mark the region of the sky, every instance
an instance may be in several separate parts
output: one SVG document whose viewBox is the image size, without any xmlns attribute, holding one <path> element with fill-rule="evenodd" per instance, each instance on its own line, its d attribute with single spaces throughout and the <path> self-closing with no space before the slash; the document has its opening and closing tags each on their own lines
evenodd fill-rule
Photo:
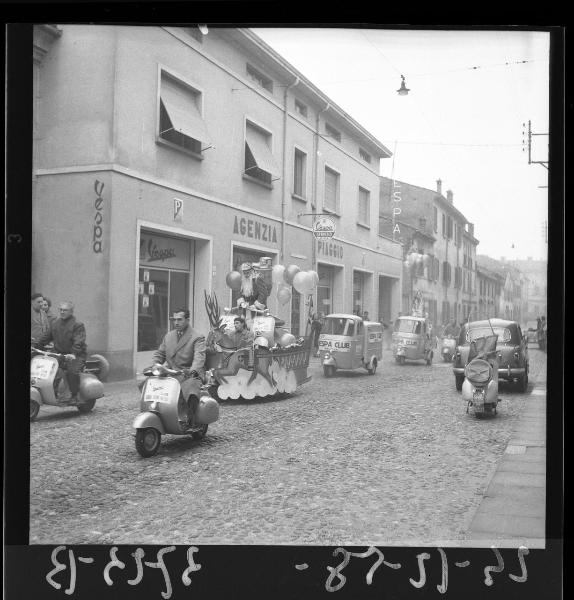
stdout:
<svg viewBox="0 0 574 600">
<path fill-rule="evenodd" d="M 533 31 L 462 31 L 331 28 L 271 28 L 252 28 L 262 39 L 391 151 L 394 156 L 381 160 L 381 175 L 426 188 L 436 190 L 436 179 L 442 179 L 442 193 L 452 189 L 455 205 L 475 227 L 475 235 L 480 242 L 476 251 L 494 258 L 521 259 L 546 259 L 547 249 L 543 233 L 543 223 L 547 220 L 548 172 L 541 164 L 528 164 L 527 144 L 523 144 L 523 131 L 531 120 L 533 133 L 549 133 L 549 33 Z M 548 160 L 548 135 L 532 136 L 532 160 Z M 410 91 L 406 97 L 397 95 L 402 74 Z"/>
</svg>

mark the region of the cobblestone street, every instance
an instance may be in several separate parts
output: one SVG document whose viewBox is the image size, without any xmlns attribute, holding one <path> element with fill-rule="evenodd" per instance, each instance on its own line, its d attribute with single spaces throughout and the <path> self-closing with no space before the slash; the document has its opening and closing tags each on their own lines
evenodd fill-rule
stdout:
<svg viewBox="0 0 574 600">
<path fill-rule="evenodd" d="M 81 415 L 74 409 L 42 408 L 37 421 L 31 424 L 31 455 L 30 544 L 184 544 L 459 545 L 491 474 L 508 443 L 513 425 L 530 398 L 530 389 L 540 373 L 545 373 L 546 355 L 531 346 L 529 392 L 522 394 L 502 383 L 497 417 L 478 419 L 466 413 L 449 364 L 435 361 L 430 367 L 421 362 L 396 365 L 388 349 L 374 377 L 361 370 L 324 378 L 318 359 L 312 358 L 312 379 L 290 397 L 253 401 L 222 401 L 220 417 L 201 442 L 186 436 L 164 436 L 158 455 L 144 460 L 135 452 L 132 422 L 138 411 L 139 396 L 134 382 L 111 383 L 91 414 Z"/>
</svg>

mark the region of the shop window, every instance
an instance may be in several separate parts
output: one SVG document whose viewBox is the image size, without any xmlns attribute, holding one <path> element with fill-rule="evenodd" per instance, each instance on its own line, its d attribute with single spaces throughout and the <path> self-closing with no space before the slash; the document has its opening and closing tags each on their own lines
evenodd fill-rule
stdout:
<svg viewBox="0 0 574 600">
<path fill-rule="evenodd" d="M 338 212 L 339 204 L 339 200 L 340 174 L 328 167 L 325 167 L 325 179 L 324 202 L 324 208 L 333 212 Z"/>
<path fill-rule="evenodd" d="M 326 122 L 325 127 L 326 136 L 333 139 L 338 142 L 341 142 L 341 133 L 336 129 L 332 126 L 327 123 Z"/>
<path fill-rule="evenodd" d="M 293 195 L 301 199 L 305 199 L 306 195 L 306 166 L 307 154 L 296 148 L 294 152 L 293 190 Z"/>
<path fill-rule="evenodd" d="M 211 142 L 207 128 L 201 114 L 202 93 L 162 71 L 161 78 L 159 128 L 159 140 L 170 145 L 197 155 L 201 155 L 202 147 L 209 146 Z"/>
<path fill-rule="evenodd" d="M 370 192 L 362 187 L 359 187 L 358 216 L 358 223 L 364 226 L 370 227 Z"/>
<path fill-rule="evenodd" d="M 247 76 L 255 83 L 269 92 L 273 93 L 273 83 L 271 79 L 249 64 L 246 64 L 246 70 Z"/>
<path fill-rule="evenodd" d="M 353 313 L 359 316 L 362 316 L 363 312 L 364 292 L 365 288 L 365 273 L 358 271 L 353 271 Z"/>
<path fill-rule="evenodd" d="M 327 315 L 333 312 L 333 289 L 334 279 L 333 268 L 319 265 L 318 268 L 318 273 L 319 281 L 317 287 L 317 311 Z"/>
<path fill-rule="evenodd" d="M 297 99 L 295 99 L 295 111 L 302 116 L 302 117 L 307 118 L 308 114 L 308 110 L 307 106 Z"/>
<path fill-rule="evenodd" d="M 271 145 L 272 137 L 270 133 L 247 121 L 246 126 L 245 155 L 245 167 L 244 174 L 249 177 L 269 185 L 278 178 L 280 172 L 271 152 Z"/>
</svg>

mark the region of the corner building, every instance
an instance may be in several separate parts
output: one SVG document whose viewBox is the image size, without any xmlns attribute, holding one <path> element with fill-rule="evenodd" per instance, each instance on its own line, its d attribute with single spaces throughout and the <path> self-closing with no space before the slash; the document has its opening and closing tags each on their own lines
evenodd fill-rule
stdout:
<svg viewBox="0 0 574 600">
<path fill-rule="evenodd" d="M 148 360 L 169 327 L 169 315 L 179 306 L 189 306 L 193 328 L 206 333 L 209 325 L 204 306 L 204 291 L 216 293 L 220 306 L 231 306 L 235 299 L 225 282 L 225 275 L 243 262 L 269 257 L 272 263 L 317 270 L 320 280 L 314 299 L 314 309 L 326 312 L 369 311 L 371 318 L 399 311 L 402 270 L 400 244 L 378 233 L 379 161 L 391 155 L 385 147 L 248 29 L 211 29 L 203 36 L 197 28 L 88 25 L 37 25 L 34 36 L 34 125 L 32 286 L 57 302 L 66 298 L 75 302 L 77 317 L 87 325 L 89 352 L 100 352 L 110 360 L 112 379 L 132 377 Z M 294 289 L 290 303 L 279 305 L 274 288 L 267 303 L 271 311 L 286 320 L 294 334 L 304 334 L 307 306 Z M 316 215 L 328 216 L 335 222 L 335 237 L 317 242 L 311 231 Z"/>
</svg>

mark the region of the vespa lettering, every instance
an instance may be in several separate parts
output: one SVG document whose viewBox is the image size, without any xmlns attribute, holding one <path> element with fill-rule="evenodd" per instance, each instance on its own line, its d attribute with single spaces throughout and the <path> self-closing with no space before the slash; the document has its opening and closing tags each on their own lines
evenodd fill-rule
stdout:
<svg viewBox="0 0 574 600">
<path fill-rule="evenodd" d="M 253 239 L 265 241 L 273 243 L 277 243 L 277 234 L 275 226 L 262 222 L 235 216 L 233 232 L 234 234 L 238 234 Z"/>
<path fill-rule="evenodd" d="M 392 197 L 394 203 L 393 210 L 393 240 L 396 232 L 400 235 L 400 228 L 397 222 L 396 223 L 396 218 L 403 212 L 399 204 L 402 200 L 400 190 L 398 190 L 393 192 Z M 402 186 L 393 179 L 393 188 L 399 188 Z"/>
<path fill-rule="evenodd" d="M 147 242 L 147 248 L 146 245 L 146 240 L 142 239 L 140 246 L 140 258 L 147 250 L 147 258 L 145 259 L 147 262 L 162 261 L 173 258 L 176 258 L 176 252 L 174 248 L 159 248 L 153 238 L 149 238 Z"/>
<path fill-rule="evenodd" d="M 94 207 L 96 211 L 94 218 L 92 246 L 94 253 L 102 253 L 103 251 L 102 245 L 103 231 L 102 225 L 103 219 L 103 207 L 104 201 L 102 195 L 104 183 L 97 180 L 94 181 L 94 189 L 96 194 L 96 198 L 94 202 Z"/>
</svg>

